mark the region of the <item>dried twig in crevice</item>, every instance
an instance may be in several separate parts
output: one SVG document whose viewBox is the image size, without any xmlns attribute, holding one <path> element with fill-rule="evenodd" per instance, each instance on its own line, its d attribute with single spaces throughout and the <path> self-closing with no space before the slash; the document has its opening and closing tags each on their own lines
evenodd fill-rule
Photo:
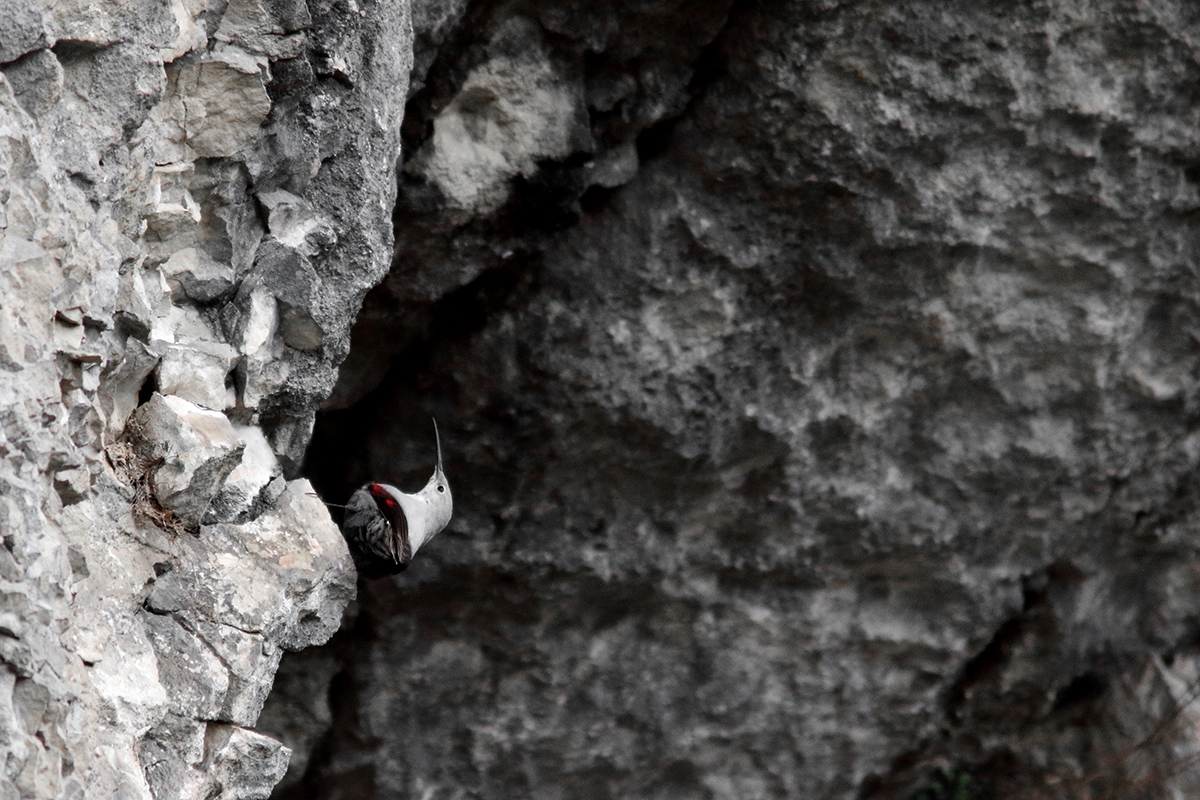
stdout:
<svg viewBox="0 0 1200 800">
<path fill-rule="evenodd" d="M 174 536 L 189 532 L 172 510 L 163 508 L 155 497 L 152 484 L 153 474 L 166 462 L 164 457 L 149 458 L 138 453 L 128 442 L 119 441 L 106 448 L 106 455 L 118 478 L 132 488 L 133 496 L 131 504 L 135 518 L 148 522 Z"/>
<path fill-rule="evenodd" d="M 1189 685 L 1186 691 L 1174 701 L 1174 707 L 1148 734 L 1133 744 L 1114 751 L 1101 758 L 1095 767 L 1085 774 L 1078 777 L 1047 776 L 1044 780 L 1045 788 L 1033 788 L 1023 796 L 1031 800 L 1124 800 L 1154 796 L 1165 796 L 1164 782 L 1194 766 L 1200 765 L 1200 751 L 1182 758 L 1158 759 L 1162 765 L 1134 777 L 1137 765 L 1130 761 L 1145 754 L 1153 765 L 1156 759 L 1150 752 L 1158 746 L 1169 747 L 1169 739 L 1179 735 L 1184 713 L 1200 699 L 1200 679 Z"/>
</svg>

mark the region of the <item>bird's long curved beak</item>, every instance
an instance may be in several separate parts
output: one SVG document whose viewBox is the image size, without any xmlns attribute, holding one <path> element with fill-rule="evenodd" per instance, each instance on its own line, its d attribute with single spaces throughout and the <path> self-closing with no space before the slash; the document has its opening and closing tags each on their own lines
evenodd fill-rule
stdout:
<svg viewBox="0 0 1200 800">
<path fill-rule="evenodd" d="M 435 431 L 435 437 L 437 445 L 437 473 L 442 475 L 443 471 L 442 454 L 440 443 L 440 435 L 436 421 L 436 419 L 431 417 Z"/>
</svg>

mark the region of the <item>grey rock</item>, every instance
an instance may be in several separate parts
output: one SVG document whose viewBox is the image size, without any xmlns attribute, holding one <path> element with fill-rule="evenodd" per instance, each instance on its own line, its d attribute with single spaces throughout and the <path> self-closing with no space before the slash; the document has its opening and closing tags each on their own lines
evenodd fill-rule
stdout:
<svg viewBox="0 0 1200 800">
<path fill-rule="evenodd" d="M 54 473 L 54 488 L 63 504 L 68 505 L 79 502 L 85 498 L 90 491 L 91 481 L 91 474 L 81 466 L 72 468 L 60 469 Z"/>
<path fill-rule="evenodd" d="M 0 64 L 7 64 L 34 50 L 49 47 L 54 41 L 49 29 L 49 16 L 39 3 L 28 0 L 16 0 L 0 10 Z"/>
<path fill-rule="evenodd" d="M 246 445 L 241 461 L 227 479 L 224 486 L 211 505 L 205 523 L 220 522 L 242 522 L 244 517 L 254 512 L 262 501 L 267 506 L 273 505 L 284 487 L 274 492 L 268 491 L 268 486 L 281 475 L 281 467 L 261 429 L 251 426 L 235 426 L 235 431 Z"/>
<path fill-rule="evenodd" d="M 150 488 L 159 504 L 177 515 L 186 527 L 195 528 L 204 516 L 210 503 L 222 489 L 227 478 L 240 463 L 245 446 L 224 414 L 202 408 L 182 398 L 155 393 L 151 399 L 136 410 L 125 429 L 125 436 L 135 452 L 150 464 L 148 478 Z"/>
<path fill-rule="evenodd" d="M 227 385 L 238 354 L 233 348 L 223 343 L 192 339 L 185 344 L 168 345 L 162 348 L 162 357 L 156 369 L 157 388 L 166 395 L 178 397 L 196 405 L 215 410 L 225 409 L 234 405 L 231 401 L 232 387 Z"/>
<path fill-rule="evenodd" d="M 284 345 L 282 337 L 278 336 L 280 321 L 280 305 L 273 292 L 267 287 L 257 282 L 244 282 L 236 298 L 227 310 L 227 318 L 234 320 L 234 335 L 231 339 L 243 357 L 238 364 L 239 406 L 250 409 L 257 409 L 285 386 L 291 374 L 291 366 L 284 356 Z"/>
<path fill-rule="evenodd" d="M 156 655 L 160 680 L 173 688 L 169 693 L 171 712 L 180 717 L 193 716 L 198 719 L 213 720 L 220 718 L 230 686 L 230 676 L 222 662 L 202 641 L 170 617 L 147 612 L 141 617 Z"/>
<path fill-rule="evenodd" d="M 212 753 L 206 772 L 207 780 L 204 797 L 218 796 L 235 800 L 264 800 L 269 797 L 274 786 L 285 773 L 290 752 L 276 741 L 260 734 L 233 726 L 210 725 L 206 735 L 206 744 Z"/>
<path fill-rule="evenodd" d="M 410 76 L 409 93 L 410 98 L 425 87 L 425 78 L 429 69 L 437 55 L 439 47 L 452 37 L 468 6 L 467 0 L 421 0 L 412 7 L 412 22 L 414 34 L 413 53 L 414 60 Z"/>
<path fill-rule="evenodd" d="M 97 47 L 82 39 L 72 46 L 59 45 L 57 56 L 63 70 L 63 87 L 60 100 L 41 123 L 51 129 L 62 139 L 55 142 L 56 156 L 63 168 L 80 177 L 75 187 L 92 201 L 99 202 L 103 195 L 96 190 L 106 182 L 102 153 L 123 143 L 127 131 L 135 129 L 162 98 L 168 84 L 159 49 L 144 41 L 119 39 Z M 80 119 L 86 119 L 95 123 L 80 126 Z M 126 230 L 133 238 L 137 232 Z"/>
<path fill-rule="evenodd" d="M 292 374 L 286 348 L 302 351 L 320 350 L 325 341 L 325 329 L 318 323 L 321 281 L 307 255 L 268 236 L 258 248 L 253 270 L 242 283 L 235 298 L 225 310 L 226 330 L 245 358 L 241 363 L 241 404 L 248 408 L 258 408 L 267 398 L 283 389 Z"/>
<path fill-rule="evenodd" d="M 126 422 L 137 406 L 139 394 L 147 378 L 157 366 L 161 356 L 148 348 L 143 342 L 131 337 L 126 342 L 119 359 L 111 359 L 101 377 L 101 386 L 98 392 L 100 405 L 107 418 L 107 436 L 114 440 L 124 432 Z M 149 335 L 149 326 L 144 332 Z"/>
<path fill-rule="evenodd" d="M 315 307 L 321 283 L 308 257 L 299 249 L 276 239 L 268 239 L 260 246 L 252 275 L 243 285 L 243 290 L 252 292 L 260 285 L 268 288 L 278 303 L 279 314 L 278 331 L 284 343 L 298 350 L 309 350 L 319 348 L 324 334 L 313 316 L 319 313 Z M 307 240 L 304 235 L 309 226 L 300 224 L 281 228 L 277 225 L 273 228 L 294 240 L 302 247 Z M 279 202 L 272 211 L 272 220 L 289 215 L 288 206 Z"/>
<path fill-rule="evenodd" d="M 234 43 L 247 50 L 267 56 L 274 60 L 289 60 L 301 55 L 304 50 L 304 36 L 298 32 L 311 27 L 312 21 L 307 8 L 303 3 L 294 1 L 282 3 L 272 2 L 263 3 L 258 0 L 233 0 L 226 8 L 214 37 L 218 41 Z"/>
<path fill-rule="evenodd" d="M 256 729 L 279 740 L 292 751 L 285 777 L 281 779 L 276 791 L 280 793 L 295 789 L 302 780 L 315 747 L 322 736 L 327 736 L 334 719 L 330 691 L 333 677 L 342 670 L 341 661 L 332 648 L 311 648 L 287 655 L 289 668 L 277 674 L 268 703 L 264 707 L 256 725 Z M 343 630 L 334 641 L 345 640 L 345 631 L 354 624 L 352 617 L 343 623 Z"/>
<path fill-rule="evenodd" d="M 261 634 L 284 649 L 299 649 L 328 640 L 340 623 L 342 610 L 355 593 L 354 571 L 345 542 L 327 514 L 316 513 L 324 508 L 306 480 L 291 481 L 271 511 L 244 525 L 218 524 L 203 527 L 201 537 L 180 539 L 178 545 L 186 555 L 181 564 L 157 579 L 146 601 L 150 608 L 161 613 L 180 612 L 252 634 Z"/>
<path fill-rule="evenodd" d="M 269 796 L 271 789 L 286 771 L 289 752 L 276 741 L 236 726 L 217 722 L 201 722 L 172 714 L 152 730 L 138 750 L 154 800 L 181 800 L 194 797 L 226 797 L 244 800 L 261 800 Z"/>
<path fill-rule="evenodd" d="M 196 773 L 196 767 L 204 765 L 206 723 L 187 716 L 168 713 L 147 735 L 138 745 L 138 756 L 151 796 L 156 800 L 182 800 L 203 795 Z"/>
<path fill-rule="evenodd" d="M 541 41 L 537 23 L 515 16 L 497 27 L 489 44 L 491 57 L 468 75 L 458 94 L 433 121 L 433 135 L 406 169 L 437 189 L 455 207 L 466 214 L 487 214 L 500 208 L 508 198 L 508 182 L 517 177 L 531 178 L 539 160 L 562 159 L 578 149 L 590 147 L 591 139 L 587 122 L 582 86 L 555 70 Z"/>
<path fill-rule="evenodd" d="M 272 689 L 274 676 L 282 653 L 280 649 L 262 635 L 247 633 L 238 629 L 201 619 L 194 623 L 199 635 L 228 669 L 229 688 L 219 715 L 215 717 L 242 726 L 254 726 L 268 694 Z"/>
<path fill-rule="evenodd" d="M 261 126 L 266 120 L 271 104 L 265 86 L 266 61 L 232 49 L 217 51 L 209 58 L 182 68 L 178 78 L 178 86 L 185 112 L 184 129 L 188 146 L 200 157 L 243 157 L 259 141 Z"/>
<path fill-rule="evenodd" d="M 64 74 L 61 66 L 51 49 L 42 49 L 34 52 L 4 68 L 5 77 L 11 82 L 16 99 L 23 109 L 32 116 L 40 116 L 49 112 L 60 99 L 63 85 Z M 0 21 L 0 29 L 4 25 Z"/>
<path fill-rule="evenodd" d="M 60 0 L 0 3 L 0 498 L 0 575 L 6 584 L 0 610 L 0 797 L 132 798 L 264 797 L 287 763 L 283 747 L 228 723 L 251 724 L 269 690 L 281 646 L 298 647 L 328 638 L 354 590 L 349 559 L 323 505 L 294 503 L 264 442 L 278 440 L 298 463 L 315 413 L 347 348 L 353 313 L 389 265 L 396 161 L 410 52 L 406 2 L 318 6 L 287 0 L 257 3 Z M 225 313 L 253 269 L 271 217 L 255 196 L 288 193 L 276 226 L 283 237 L 318 220 L 301 238 L 308 267 L 281 296 L 248 308 L 267 322 L 257 350 L 224 335 Z M 257 461 L 228 485 L 243 444 L 220 411 L 226 409 L 251 433 Z M 199 525 L 214 493 L 227 500 L 228 523 L 208 541 Z M 231 363 L 256 357 L 250 405 L 240 405 Z M 253 561 L 251 597 L 225 609 L 216 599 L 239 598 L 237 559 Z M 324 82 L 313 68 L 354 63 L 354 85 Z M 230 614 L 260 627 L 249 633 L 222 625 Z M 202 565 L 203 582 L 176 581 Z"/>
<path fill-rule="evenodd" d="M 161 267 L 173 294 L 181 293 L 186 297 L 199 302 L 209 302 L 221 296 L 233 288 L 235 275 L 232 265 L 217 262 L 202 251 L 189 247 L 174 253 Z"/>
<path fill-rule="evenodd" d="M 164 56 L 171 57 L 181 55 L 177 48 L 184 48 L 182 52 L 202 44 L 203 40 L 196 37 L 194 31 L 195 19 L 177 20 L 170 5 L 161 4 L 120 4 L 104 8 L 102 13 L 97 13 L 96 5 L 88 0 L 55 0 L 52 7 L 53 29 L 59 39 L 99 46 L 105 46 L 125 42 L 135 42 L 164 51 Z M 191 13 L 196 14 L 203 10 L 192 8 Z"/>
<path fill-rule="evenodd" d="M 312 257 L 336 243 L 336 232 L 328 220 L 324 219 L 309 202 L 289 192 L 278 190 L 259 194 L 257 199 L 269 210 L 268 227 L 271 234 L 280 244 Z"/>
<path fill-rule="evenodd" d="M 611 189 L 628 183 L 636 176 L 639 164 L 636 146 L 632 141 L 622 143 L 596 157 L 591 166 L 590 182 L 595 185 Z"/>
</svg>

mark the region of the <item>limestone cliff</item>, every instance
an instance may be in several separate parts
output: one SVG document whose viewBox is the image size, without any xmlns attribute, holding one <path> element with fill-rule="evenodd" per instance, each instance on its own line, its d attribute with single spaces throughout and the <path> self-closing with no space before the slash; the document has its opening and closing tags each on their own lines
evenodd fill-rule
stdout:
<svg viewBox="0 0 1200 800">
<path fill-rule="evenodd" d="M 996 799 L 1196 796 L 1200 687 L 1200 488 L 1200 254 L 1200 7 L 1183 0 L 955 3 L 938 0 L 612 0 L 417 0 L 281 0 L 12 0 L 0 4 L 0 732 L 3 797 L 268 797 L 278 797 L 945 798 L 949 786 Z M 303 475 L 335 502 L 368 477 L 400 483 L 429 474 L 428 414 L 440 420 L 457 517 L 402 577 L 358 586 L 341 537 Z"/>
<path fill-rule="evenodd" d="M 104 3 L 19 0 L 0 4 L 0 547 L 0 752 L 0 796 L 16 798 L 149 798 L 266 797 L 287 766 L 287 750 L 253 730 L 282 651 L 327 641 L 355 592 L 353 568 L 338 530 L 297 470 L 318 404 L 327 395 L 348 345 L 348 329 L 366 291 L 387 270 L 392 246 L 393 177 L 411 50 L 411 26 L 405 2 L 268 0 L 136 0 Z"/>
</svg>

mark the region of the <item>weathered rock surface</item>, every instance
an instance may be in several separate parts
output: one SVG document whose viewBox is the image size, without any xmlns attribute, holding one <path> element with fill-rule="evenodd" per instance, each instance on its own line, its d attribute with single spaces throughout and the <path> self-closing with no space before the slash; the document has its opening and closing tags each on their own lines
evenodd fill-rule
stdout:
<svg viewBox="0 0 1200 800">
<path fill-rule="evenodd" d="M 352 621 L 329 648 L 286 660 L 264 727 L 311 751 L 282 797 L 911 797 L 937 768 L 992 784 L 996 797 L 1193 796 L 1200 581 L 1196 558 L 1197 395 L 1200 17 L 1193 3 L 946 3 L 929 0 L 777 3 L 549 2 L 534 4 L 420 3 L 394 266 L 384 286 L 369 298 L 329 411 L 318 426 L 308 473 L 331 501 L 368 477 L 402 482 L 425 468 L 424 417 L 437 414 L 457 502 L 455 520 L 404 576 L 365 588 Z"/>
<path fill-rule="evenodd" d="M 241 463 L 246 445 L 237 435 L 230 421 L 223 413 L 207 410 L 174 395 L 163 396 L 155 392 L 151 399 L 137 408 L 125 427 L 125 439 L 138 465 L 144 468 L 146 482 L 154 503 L 178 517 L 185 527 L 195 531 L 216 495 L 223 490 L 226 480 Z"/>
<path fill-rule="evenodd" d="M 19 1 L 0 7 L 0 740 L 3 797 L 266 797 L 300 748 L 282 793 L 297 797 L 906 797 L 939 769 L 1011 796 L 1194 796 L 1200 627 L 1197 403 L 1200 16 L 1190 3 L 949 4 L 928 0 L 842 2 L 419 2 L 410 22 L 406 2 L 255 0 L 96 3 Z M 457 519 L 402 578 L 368 585 L 332 644 L 284 660 L 277 692 L 266 699 L 282 653 L 328 640 L 355 590 L 343 541 L 298 471 L 319 404 L 333 390 L 308 469 L 327 497 L 367 480 L 427 472 L 426 414 L 442 420 Z M 335 390 L 352 318 L 391 260 L 389 278 L 369 299 Z M 395 250 L 391 225 L 401 115 L 407 97 Z"/>
<path fill-rule="evenodd" d="M 361 297 L 387 269 L 393 245 L 390 216 L 411 36 L 406 2 L 329 3 L 282 0 L 79 2 L 8 1 L 0 4 L 0 546 L 0 796 L 7 798 L 263 798 L 286 769 L 289 751 L 278 742 L 252 730 L 283 650 L 321 643 L 331 635 L 354 592 L 352 562 L 326 510 L 295 473 L 317 405 L 330 390 Z"/>
</svg>

